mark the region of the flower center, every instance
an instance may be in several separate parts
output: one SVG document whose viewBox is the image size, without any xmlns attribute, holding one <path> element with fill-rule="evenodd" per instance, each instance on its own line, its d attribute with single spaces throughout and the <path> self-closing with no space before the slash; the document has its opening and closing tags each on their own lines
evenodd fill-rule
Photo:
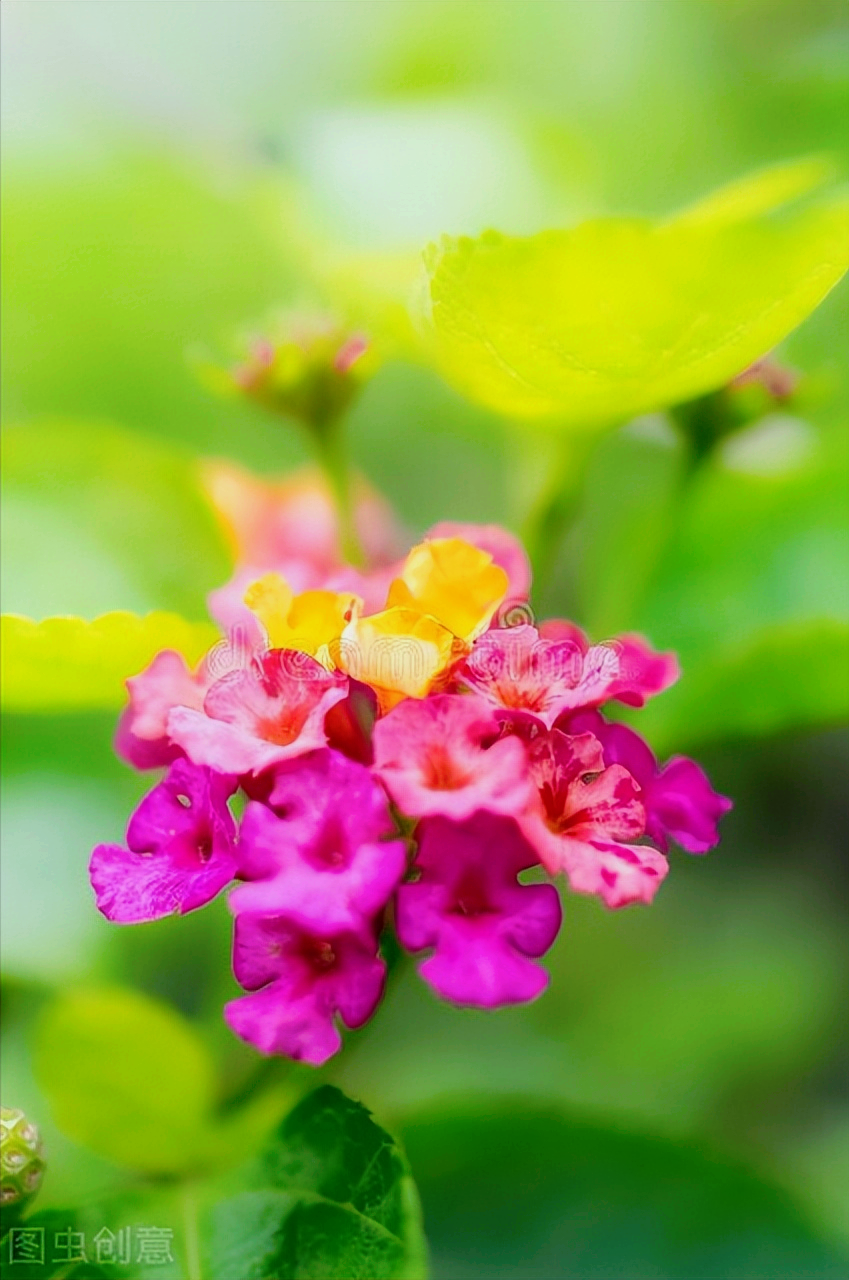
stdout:
<svg viewBox="0 0 849 1280">
<path fill-rule="evenodd" d="M 438 791 L 448 791 L 462 788 L 470 782 L 471 776 L 444 747 L 432 747 L 426 755 L 423 768 L 423 784 L 430 789 Z"/>
</svg>

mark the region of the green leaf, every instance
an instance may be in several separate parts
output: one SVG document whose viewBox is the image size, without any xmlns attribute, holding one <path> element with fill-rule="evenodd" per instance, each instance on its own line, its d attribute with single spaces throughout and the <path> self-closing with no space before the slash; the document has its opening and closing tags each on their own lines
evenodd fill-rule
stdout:
<svg viewBox="0 0 849 1280">
<path fill-rule="evenodd" d="M 775 209 L 836 178 L 836 166 L 828 156 L 810 156 L 801 159 L 773 165 L 746 175 L 721 187 L 677 214 L 678 222 L 703 222 L 718 225 L 724 221 L 731 222 L 743 220 Z"/>
<path fill-rule="evenodd" d="M 427 250 L 418 309 L 438 368 L 450 382 L 472 399 L 511 416 L 554 419 L 563 428 L 602 427 L 652 409 L 684 401 L 723 385 L 780 341 L 816 307 L 849 267 L 849 198 L 837 195 L 781 211 L 762 211 L 795 186 L 766 175 L 761 192 L 753 178 L 734 199 L 721 196 L 665 223 L 621 217 L 590 221 L 569 230 L 546 231 L 530 237 L 512 237 L 489 231 L 477 239 L 447 237 Z"/>
<path fill-rule="evenodd" d="M 207 166 L 177 157 L 171 148 L 139 148 L 137 139 L 116 140 L 110 129 L 110 140 L 91 164 L 36 165 L 9 158 L 4 187 L 3 284 L 4 327 L 2 397 L 5 422 L 46 414 L 107 417 L 170 441 L 181 440 L 208 454 L 238 447 L 246 462 L 271 461 L 287 448 L 280 436 L 269 437 L 255 409 L 234 405 L 221 414 L 186 368 L 186 350 L 196 343 L 215 344 L 302 290 L 296 257 L 280 232 L 287 197 L 266 181 L 219 181 Z"/>
<path fill-rule="evenodd" d="M 206 618 L 205 595 L 228 577 L 230 565 L 219 526 L 201 488 L 195 458 L 157 441 L 103 423 L 51 421 L 6 429 L 3 439 L 3 568 L 6 609 L 39 617 L 63 612 L 89 614 L 125 608 L 140 612 L 158 608 L 173 610 L 194 619 Z"/>
<path fill-rule="evenodd" d="M 418 1197 L 404 1157 L 394 1140 L 373 1121 L 367 1109 L 327 1085 L 310 1094 L 287 1118 L 261 1163 L 257 1180 L 266 1186 L 215 1205 L 211 1215 L 210 1264 L 214 1280 L 340 1280 L 418 1280 L 426 1274 L 425 1251 Z"/>
<path fill-rule="evenodd" d="M 21 1224 L 12 1224 L 12 1230 L 3 1240 L 0 1250 L 3 1276 L 9 1280 L 104 1280 L 112 1271 L 95 1263 L 85 1240 L 86 1224 L 75 1208 L 51 1208 L 31 1215 Z"/>
<path fill-rule="evenodd" d="M 683 1142 L 644 1135 L 574 1116 L 529 1100 L 514 1099 L 509 1105 L 471 1101 L 414 1115 L 402 1129 L 427 1216 L 435 1278 L 489 1280 L 609 1280 L 610 1276 L 639 1280 L 723 1280 L 782 1276 L 782 1280 L 835 1280 L 844 1273 L 845 1261 L 816 1235 L 789 1195 L 726 1156 Z"/>
<path fill-rule="evenodd" d="M 677 650 L 684 671 L 678 684 L 634 715 L 634 721 L 660 751 L 688 749 L 708 740 L 775 733 L 787 727 L 808 728 L 837 723 L 849 717 L 849 663 L 847 659 L 849 523 L 845 496 L 849 464 L 846 430 L 841 420 L 819 432 L 796 416 L 777 412 L 727 437 L 694 474 L 687 476 L 681 444 L 638 431 L 636 423 L 599 443 L 588 470 L 583 509 L 573 537 L 580 596 L 578 614 L 592 636 L 600 640 L 626 630 L 643 631 L 659 646 Z"/>
<path fill-rule="evenodd" d="M 10 614 L 0 618 L 0 650 L 2 665 L 2 703 L 4 710 L 30 712 L 120 708 L 127 696 L 123 681 L 142 670 L 159 650 L 171 649 L 181 653 L 191 665 L 221 636 L 210 623 L 192 623 L 170 613 L 151 613 L 144 617 L 117 611 L 89 621 L 73 617 L 48 618 L 40 622 Z"/>
<path fill-rule="evenodd" d="M 661 754 L 713 740 L 773 734 L 790 727 L 802 729 L 842 724 L 849 718 L 849 623 L 825 618 L 764 628 L 744 644 L 722 648 L 693 662 L 678 685 L 642 710 L 638 725 Z"/>
<path fill-rule="evenodd" d="M 206 1048 L 192 1028 L 174 1009 L 133 991 L 117 989 L 75 991 L 48 1007 L 39 1024 L 35 1050 L 35 1069 L 38 1082 L 50 1102 L 56 1123 L 69 1137 L 114 1162 L 151 1175 L 190 1172 L 203 1162 L 215 1085 L 213 1064 Z"/>
</svg>

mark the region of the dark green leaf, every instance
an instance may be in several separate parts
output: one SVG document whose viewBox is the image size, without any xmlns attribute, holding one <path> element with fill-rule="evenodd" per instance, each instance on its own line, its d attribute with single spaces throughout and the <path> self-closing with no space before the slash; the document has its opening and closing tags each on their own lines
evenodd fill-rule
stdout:
<svg viewBox="0 0 849 1280">
<path fill-rule="evenodd" d="M 404 1156 L 392 1138 L 373 1121 L 367 1109 L 327 1085 L 313 1092 L 290 1114 L 261 1159 L 256 1181 L 266 1187 L 218 1204 L 213 1211 L 210 1257 L 214 1280 L 416 1280 L 425 1274 L 425 1250 L 418 1199 Z"/>
<path fill-rule="evenodd" d="M 817 1238 L 788 1194 L 732 1160 L 683 1142 L 629 1133 L 519 1101 L 510 1106 L 469 1104 L 413 1117 L 402 1129 L 427 1215 L 435 1280 L 690 1280 L 834 1280 L 845 1274 L 845 1261 Z"/>
</svg>

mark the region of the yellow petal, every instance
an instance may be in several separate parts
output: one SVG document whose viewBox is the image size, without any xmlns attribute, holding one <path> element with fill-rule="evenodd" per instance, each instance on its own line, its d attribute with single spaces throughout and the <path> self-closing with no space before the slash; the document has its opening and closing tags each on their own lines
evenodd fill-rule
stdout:
<svg viewBox="0 0 849 1280">
<path fill-rule="evenodd" d="M 283 641 L 290 633 L 289 614 L 294 598 L 294 594 L 285 579 L 275 573 L 268 573 L 248 587 L 244 596 L 244 603 L 255 615 L 262 624 L 269 638 L 270 645 L 275 648 L 289 647 Z"/>
<path fill-rule="evenodd" d="M 491 555 L 459 538 L 427 540 L 413 548 L 406 559 L 401 577 L 392 581 L 386 606 L 410 608 L 433 617 L 466 642 L 471 642 L 486 629 L 508 591 L 508 576 L 502 568 L 494 563 Z"/>
<path fill-rule="evenodd" d="M 382 612 L 365 618 L 356 618 L 345 628 L 337 660 L 338 665 L 352 677 L 370 686 L 376 692 L 381 713 L 385 713 L 405 697 L 424 698 L 448 667 L 467 651 L 467 646 L 450 630 L 434 618 L 412 609 L 390 608 Z"/>
<path fill-rule="evenodd" d="M 339 641 L 345 628 L 360 610 L 363 601 L 352 593 L 336 593 L 324 590 L 309 590 L 295 597 L 284 578 L 271 572 L 251 585 L 245 593 L 244 601 L 265 628 L 272 648 L 296 649 L 315 657 L 330 669 L 334 664 L 330 649 Z"/>
</svg>

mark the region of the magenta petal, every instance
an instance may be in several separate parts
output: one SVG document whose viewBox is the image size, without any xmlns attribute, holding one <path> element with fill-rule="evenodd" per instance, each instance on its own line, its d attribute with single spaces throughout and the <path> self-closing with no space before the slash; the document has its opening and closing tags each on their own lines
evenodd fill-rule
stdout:
<svg viewBox="0 0 849 1280">
<path fill-rule="evenodd" d="M 91 883 L 95 891 L 98 909 L 112 922 L 122 924 L 144 923 L 173 914 L 183 914 L 205 905 L 233 880 L 233 870 L 222 860 L 192 874 L 173 866 L 165 859 L 150 855 L 136 854 L 120 846 L 100 845 L 93 851 L 89 871 Z"/>
<path fill-rule="evenodd" d="M 293 843 L 288 822 L 260 803 L 253 802 L 247 807 L 241 830 L 242 874 L 263 865 L 269 872 L 238 887 L 231 896 L 230 905 L 234 912 L 287 912 L 304 927 L 334 931 L 360 929 L 386 905 L 406 869 L 406 848 L 401 840 L 351 843 L 342 823 L 332 810 L 324 813 L 306 842 Z"/>
<path fill-rule="evenodd" d="M 267 804 L 252 802 L 247 806 L 240 833 L 240 874 L 247 882 L 235 890 L 229 901 L 233 912 L 285 912 L 306 927 L 336 931 L 359 929 L 385 907 L 406 869 L 406 848 L 402 840 L 385 838 L 395 830 L 385 792 L 367 768 L 332 750 L 323 750 L 282 767 L 275 773 Z"/>
<path fill-rule="evenodd" d="M 462 1006 L 493 1008 L 530 1001 L 538 997 L 548 985 L 548 973 L 540 966 L 532 963 L 519 954 L 511 945 L 460 920 L 443 930 L 436 953 L 421 964 L 419 972 L 442 998 Z"/>
<path fill-rule="evenodd" d="M 558 725 L 570 734 L 590 732 L 602 743 L 605 765 L 621 764 L 630 772 L 641 788 L 641 798 L 646 810 L 645 833 L 664 853 L 671 838 L 689 853 L 703 853 L 714 847 L 719 839 L 717 825 L 722 816 L 731 809 L 733 802 L 713 790 L 705 773 L 695 762 L 685 757 L 676 757 L 661 769 L 647 744 L 636 732 L 622 724 L 608 723 L 597 711 L 585 711 L 570 716 Z"/>
<path fill-rule="evenodd" d="M 288 982 L 280 980 L 262 990 L 229 1002 L 224 1009 L 225 1020 L 234 1032 L 265 1055 L 281 1055 L 316 1066 L 322 1065 L 341 1048 L 341 1036 L 333 1020 L 331 1009 L 322 1010 L 310 996 L 293 1000 Z"/>
<path fill-rule="evenodd" d="M 648 697 L 658 694 L 676 682 L 681 672 L 674 652 L 661 653 L 654 650 L 642 636 L 631 634 L 624 634 L 611 643 L 619 659 L 619 673 L 611 688 L 608 696 L 632 706 L 641 707 Z"/>
<path fill-rule="evenodd" d="M 558 893 L 551 885 L 519 885 L 518 872 L 536 863 L 535 855 L 513 821 L 481 812 L 473 820 L 460 824 L 436 817 L 423 822 L 415 870 L 420 878 L 402 885 L 397 894 L 396 925 L 400 942 L 411 951 L 434 947 L 434 955 L 421 966 L 421 974 L 443 997 L 459 1003 L 487 1008 L 533 999 L 546 987 L 546 974 L 532 961 L 551 946 L 562 922 Z"/>
<path fill-rule="evenodd" d="M 281 1053 L 318 1066 L 339 1049 L 341 1040 L 334 1021 L 337 1014 L 353 1029 L 369 1019 L 380 999 L 385 979 L 385 968 L 372 935 L 309 930 L 288 916 L 245 913 L 236 918 L 233 961 L 236 978 L 247 988 L 263 987 L 255 995 L 232 1002 L 225 1009 L 226 1020 L 235 1032 L 265 1053 Z"/>
<path fill-rule="evenodd" d="M 717 825 L 722 816 L 733 807 L 730 799 L 714 791 L 704 771 L 693 761 L 685 757 L 675 757 L 661 769 L 651 787 L 647 818 L 647 834 L 665 848 L 665 837 L 669 836 L 686 851 L 692 853 L 703 853 L 714 847 L 719 839 Z"/>
<path fill-rule="evenodd" d="M 126 848 L 106 844 L 95 848 L 90 865 L 90 879 L 96 894 L 98 908 L 110 919 L 119 923 L 134 923 L 156 919 L 175 913 L 184 913 L 206 904 L 235 877 L 237 863 L 234 851 L 236 828 L 227 804 L 236 787 L 235 780 L 179 760 L 173 764 L 166 777 L 143 798 L 129 822 Z"/>
</svg>

